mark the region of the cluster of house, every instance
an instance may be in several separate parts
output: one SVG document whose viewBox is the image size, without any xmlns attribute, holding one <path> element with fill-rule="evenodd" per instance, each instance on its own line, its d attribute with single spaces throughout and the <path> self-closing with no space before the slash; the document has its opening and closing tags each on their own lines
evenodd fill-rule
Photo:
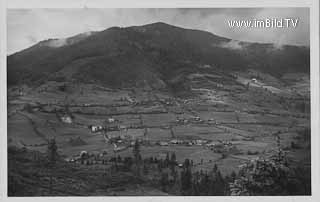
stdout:
<svg viewBox="0 0 320 202">
<path fill-rule="evenodd" d="M 257 83 L 258 82 L 256 78 L 252 78 L 251 81 L 253 83 Z"/>
<path fill-rule="evenodd" d="M 70 115 L 66 114 L 65 114 L 61 116 L 60 119 L 63 123 L 71 124 L 72 122 L 72 117 Z"/>
<path fill-rule="evenodd" d="M 207 141 L 209 140 L 204 140 L 200 139 L 196 140 L 183 140 L 177 139 L 173 139 L 167 142 L 165 141 L 159 141 L 155 144 L 162 146 L 168 146 L 169 144 L 172 145 L 185 145 L 189 146 L 196 145 L 201 146 L 209 142 Z"/>
<path fill-rule="evenodd" d="M 228 141 L 212 142 L 212 141 L 210 142 L 207 140 L 200 139 L 196 140 L 187 140 L 173 139 L 168 142 L 164 141 L 161 141 L 157 142 L 157 145 L 163 146 L 174 145 L 184 145 L 191 146 L 195 145 L 200 146 L 205 146 L 211 150 L 212 150 L 215 152 L 222 152 L 222 150 L 227 150 L 233 147 L 235 145 L 231 144 L 233 143 Z"/>
<path fill-rule="evenodd" d="M 125 126 L 119 125 L 113 126 L 109 126 L 93 125 L 89 125 L 88 128 L 92 131 L 90 132 L 95 133 L 105 131 L 124 131 L 129 129 Z"/>
<path fill-rule="evenodd" d="M 125 97 L 122 97 L 118 100 L 120 101 L 124 101 L 128 102 L 132 104 L 132 103 L 136 103 L 135 102 L 134 98 L 132 98 L 129 96 Z"/>
<path fill-rule="evenodd" d="M 233 146 L 232 142 L 226 141 L 222 141 L 218 142 L 211 142 L 207 144 L 206 143 L 206 147 L 213 151 L 217 153 L 221 153 L 226 151 L 230 151 L 230 150 L 234 149 L 234 144 Z"/>
<path fill-rule="evenodd" d="M 64 159 L 66 161 L 72 163 L 81 163 L 82 160 L 82 163 L 86 163 L 86 161 L 90 160 L 94 163 L 102 163 L 102 159 L 103 160 L 105 159 L 105 155 L 107 155 L 107 153 L 108 152 L 104 151 L 100 153 L 90 153 L 86 151 L 81 151 L 80 153 L 72 156 L 73 157 L 68 157 Z"/>
<path fill-rule="evenodd" d="M 168 98 L 166 99 L 161 99 L 159 100 L 160 102 L 161 103 L 168 106 L 171 106 L 175 104 L 175 100 L 171 98 L 172 99 Z"/>
<path fill-rule="evenodd" d="M 119 121 L 114 118 L 111 117 L 106 120 L 108 123 L 113 123 L 117 121 Z"/>
<path fill-rule="evenodd" d="M 217 149 L 230 147 L 235 146 L 229 141 L 212 141 L 201 139 L 191 140 L 173 139 L 169 141 L 160 141 L 156 142 L 156 144 L 161 146 L 176 145 L 185 145 L 190 146 L 194 145 L 201 146 L 205 146 L 210 149 L 213 150 Z"/>
<path fill-rule="evenodd" d="M 93 133 L 99 132 L 107 130 L 112 131 L 119 130 L 123 130 L 127 128 L 124 126 L 116 125 L 112 125 L 115 123 L 120 122 L 114 118 L 111 117 L 106 120 L 106 122 L 108 126 L 94 125 L 89 125 L 88 127 L 91 131 Z"/>
<path fill-rule="evenodd" d="M 176 120 L 177 123 L 184 124 L 186 124 L 190 121 L 187 119 L 178 117 Z"/>
<path fill-rule="evenodd" d="M 187 124 L 191 122 L 196 122 L 200 123 L 205 121 L 201 119 L 201 118 L 197 116 L 189 119 L 178 117 L 176 119 L 176 123 L 183 124 Z"/>
<path fill-rule="evenodd" d="M 90 125 L 88 126 L 92 133 L 100 132 L 101 131 L 105 130 L 105 127 L 98 125 Z"/>
<path fill-rule="evenodd" d="M 200 117 L 197 116 L 193 118 L 194 121 L 201 122 L 202 121 Z"/>
<path fill-rule="evenodd" d="M 104 138 L 107 144 L 108 143 L 118 143 L 120 144 L 124 142 L 124 140 L 129 140 L 132 138 L 128 135 L 124 134 L 104 134 Z"/>
<path fill-rule="evenodd" d="M 216 85 L 217 88 L 223 88 L 225 86 L 223 85 L 224 84 L 218 83 Z"/>
</svg>

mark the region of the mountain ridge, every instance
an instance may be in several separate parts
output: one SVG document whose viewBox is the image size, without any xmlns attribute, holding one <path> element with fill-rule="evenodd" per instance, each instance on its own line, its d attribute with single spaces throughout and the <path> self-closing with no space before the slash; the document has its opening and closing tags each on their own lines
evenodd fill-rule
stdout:
<svg viewBox="0 0 320 202">
<path fill-rule="evenodd" d="M 138 85 L 142 82 L 154 85 L 158 88 L 166 86 L 182 72 L 186 74 L 199 71 L 199 66 L 208 65 L 224 71 L 243 70 L 250 68 L 257 69 L 279 77 L 287 72 L 300 72 L 309 73 L 309 47 L 285 46 L 276 49 L 272 44 L 243 42 L 218 36 L 206 31 L 182 28 L 164 23 L 158 22 L 140 26 L 132 26 L 123 28 L 117 27 L 112 27 L 102 31 L 88 34 L 80 34 L 67 38 L 63 41 L 56 39 L 42 41 L 35 45 L 7 57 L 8 65 L 8 85 L 14 85 L 24 83 L 35 85 L 50 79 L 69 80 L 75 80 L 81 82 L 96 82 L 113 87 Z M 182 81 L 186 79 L 183 75 Z"/>
</svg>

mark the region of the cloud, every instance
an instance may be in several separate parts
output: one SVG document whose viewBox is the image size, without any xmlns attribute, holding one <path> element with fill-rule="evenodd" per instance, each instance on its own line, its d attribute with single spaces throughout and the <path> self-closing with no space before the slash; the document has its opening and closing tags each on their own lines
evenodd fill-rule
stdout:
<svg viewBox="0 0 320 202">
<path fill-rule="evenodd" d="M 125 27 L 129 26 L 140 25 L 161 21 L 170 24 L 187 28 L 203 30 L 238 41 L 244 41 L 283 44 L 304 45 L 309 45 L 309 10 L 306 8 L 137 8 L 122 8 L 118 9 L 114 8 L 98 9 L 72 9 L 8 9 L 7 18 L 7 34 L 8 38 L 7 45 L 9 54 L 19 51 L 32 45 L 42 40 L 69 37 L 81 33 L 91 31 L 100 31 L 113 26 Z M 253 19 L 270 18 L 273 17 L 288 17 L 299 18 L 299 23 L 296 29 L 235 29 L 229 28 L 227 21 L 231 19 Z M 237 48 L 237 44 L 230 44 Z"/>
<path fill-rule="evenodd" d="M 26 38 L 28 39 L 29 43 L 33 44 L 37 42 L 37 40 L 34 36 L 30 35 L 29 34 Z"/>
<path fill-rule="evenodd" d="M 56 39 L 48 41 L 48 43 L 46 43 L 47 46 L 57 48 L 57 47 L 61 47 L 67 44 L 67 43 L 66 39 L 62 38 L 64 39 Z"/>
<path fill-rule="evenodd" d="M 236 50 L 240 50 L 244 48 L 243 47 L 240 43 L 240 41 L 234 40 L 229 40 L 231 41 L 220 44 L 220 47 L 225 48 Z"/>
<path fill-rule="evenodd" d="M 230 16 L 242 17 L 253 16 L 260 12 L 264 8 L 203 8 L 199 9 L 189 8 L 180 8 L 177 10 L 181 11 L 181 13 L 186 15 L 193 14 L 196 12 L 198 12 L 201 17 L 208 17 L 214 15 L 222 14 Z"/>
</svg>

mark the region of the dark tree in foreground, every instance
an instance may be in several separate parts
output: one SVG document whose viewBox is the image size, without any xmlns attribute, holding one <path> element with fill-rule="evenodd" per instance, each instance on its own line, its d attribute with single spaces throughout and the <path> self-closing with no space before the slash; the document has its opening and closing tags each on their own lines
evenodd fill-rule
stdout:
<svg viewBox="0 0 320 202">
<path fill-rule="evenodd" d="M 141 158 L 140 151 L 140 145 L 138 139 L 136 139 L 135 142 L 133 149 L 133 153 L 136 164 L 137 163 L 139 162 Z"/>
<path fill-rule="evenodd" d="M 138 139 L 136 139 L 133 149 L 134 161 L 135 159 L 135 166 L 134 164 L 135 168 L 136 176 L 139 176 L 140 174 L 140 166 L 141 160 L 140 149 L 140 145 Z"/>
<path fill-rule="evenodd" d="M 211 178 L 209 188 L 209 195 L 211 195 L 220 196 L 225 195 L 225 190 L 226 188 L 225 181 L 220 171 L 216 168 L 216 170 L 215 168 L 211 174 Z"/>
<path fill-rule="evenodd" d="M 171 158 L 169 163 L 170 169 L 172 173 L 175 173 L 175 167 L 177 163 L 176 162 L 176 156 L 174 152 L 171 154 Z"/>
<path fill-rule="evenodd" d="M 50 175 L 49 188 L 50 194 L 52 193 L 53 179 L 54 173 L 54 169 L 56 162 L 58 159 L 58 152 L 57 154 L 58 147 L 56 143 L 55 138 L 53 138 L 48 141 L 48 146 L 47 155 L 49 166 L 51 172 L 48 174 Z"/>
<path fill-rule="evenodd" d="M 54 165 L 56 162 L 58 158 L 58 152 L 57 154 L 58 147 L 56 143 L 55 138 L 53 138 L 48 141 L 48 146 L 47 153 L 48 161 L 50 165 Z"/>
<path fill-rule="evenodd" d="M 161 187 L 162 191 L 166 192 L 167 191 L 167 187 L 169 184 L 169 177 L 167 172 L 163 172 L 162 174 L 161 172 L 161 180 L 160 178 Z"/>
<path fill-rule="evenodd" d="M 311 182 L 310 177 L 311 175 L 310 170 L 304 167 L 296 166 L 290 166 L 286 157 L 278 153 L 272 158 L 267 159 L 261 158 L 247 163 L 243 165 L 239 172 L 238 176 L 230 185 L 230 194 L 233 195 L 309 195 L 311 192 L 311 188 L 310 186 Z"/>
<path fill-rule="evenodd" d="M 184 195 L 191 195 L 192 193 L 192 178 L 191 165 L 189 159 L 186 159 L 183 166 L 183 171 L 181 173 L 181 194 Z"/>
</svg>

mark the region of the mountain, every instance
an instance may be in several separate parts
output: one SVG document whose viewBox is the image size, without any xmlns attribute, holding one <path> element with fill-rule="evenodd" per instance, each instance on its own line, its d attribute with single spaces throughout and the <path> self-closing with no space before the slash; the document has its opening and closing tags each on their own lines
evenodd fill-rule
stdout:
<svg viewBox="0 0 320 202">
<path fill-rule="evenodd" d="M 142 26 L 135 26 L 123 28 L 113 27 L 100 32 L 94 32 L 81 34 L 65 39 L 49 39 L 7 57 L 8 86 L 19 84 L 38 85 L 48 80 L 84 82 L 97 83 L 111 87 L 142 86 L 148 86 L 152 88 L 162 88 L 171 87 L 185 83 L 188 74 L 195 73 L 204 67 L 212 68 L 222 71 L 240 71 L 248 69 L 255 69 L 280 78 L 285 73 L 309 73 L 310 57 L 308 47 L 291 46 L 287 45 L 280 47 L 276 47 L 272 44 L 267 44 L 243 42 L 221 37 L 205 31 L 186 29 L 159 22 Z"/>
</svg>

